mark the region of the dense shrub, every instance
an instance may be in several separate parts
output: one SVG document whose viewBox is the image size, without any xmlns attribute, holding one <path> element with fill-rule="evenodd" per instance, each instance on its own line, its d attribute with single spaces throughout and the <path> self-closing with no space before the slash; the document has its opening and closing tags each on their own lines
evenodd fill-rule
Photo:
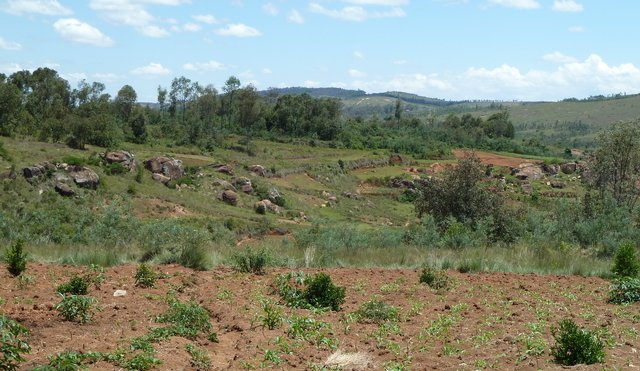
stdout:
<svg viewBox="0 0 640 371">
<path fill-rule="evenodd" d="M 86 295 L 88 292 L 88 282 L 87 278 L 79 276 L 73 276 L 69 281 L 65 283 L 58 286 L 56 290 L 59 294 Z"/>
<path fill-rule="evenodd" d="M 626 304 L 640 301 L 640 278 L 634 277 L 622 277 L 614 280 L 610 289 L 608 301 L 615 304 Z"/>
<path fill-rule="evenodd" d="M 169 307 L 168 311 L 158 316 L 157 321 L 161 323 L 167 323 L 171 324 L 170 331 L 172 334 L 188 338 L 195 338 L 201 332 L 207 334 L 211 332 L 211 327 L 209 312 L 197 303 L 192 301 L 186 302 L 182 302 L 172 297 L 169 303 Z"/>
<path fill-rule="evenodd" d="M 419 279 L 420 283 L 425 283 L 430 287 L 437 290 L 445 289 L 449 286 L 450 280 L 445 271 L 441 270 L 436 270 L 432 268 L 428 267 L 423 267 L 422 271 Z"/>
<path fill-rule="evenodd" d="M 92 318 L 96 310 L 95 306 L 98 301 L 94 298 L 89 296 L 75 295 L 61 295 L 62 299 L 55 307 L 55 308 L 66 321 L 77 321 L 83 324 L 88 323 Z"/>
<path fill-rule="evenodd" d="M 362 304 L 355 314 L 360 322 L 367 322 L 380 323 L 388 321 L 395 321 L 399 320 L 399 312 L 398 308 L 381 301 L 371 300 Z"/>
<path fill-rule="evenodd" d="M 276 289 L 284 301 L 290 306 L 304 308 L 328 308 L 337 312 L 345 300 L 345 288 L 334 285 L 329 275 L 325 273 L 319 273 L 311 277 L 306 275 L 302 272 L 293 272 L 281 275 L 276 278 L 275 283 Z"/>
<path fill-rule="evenodd" d="M 235 252 L 231 257 L 232 264 L 235 270 L 245 273 L 264 274 L 264 268 L 269 264 L 270 258 L 268 250 L 261 248 L 255 251 L 248 246 L 243 252 Z"/>
<path fill-rule="evenodd" d="M 23 354 L 30 352 L 31 348 L 25 338 L 27 337 L 29 333 L 27 329 L 15 321 L 2 314 L 0 318 L 0 369 L 5 370 L 17 370 L 19 363 L 24 362 Z"/>
<path fill-rule="evenodd" d="M 637 277 L 640 271 L 640 263 L 638 260 L 636 253 L 636 249 L 631 243 L 625 243 L 620 246 L 614 258 L 614 265 L 612 269 L 612 273 L 617 277 L 623 278 L 624 277 Z"/>
<path fill-rule="evenodd" d="M 23 249 L 24 242 L 19 238 L 7 251 L 5 255 L 5 260 L 8 265 L 7 270 L 14 276 L 18 276 L 26 269 L 27 257 L 27 253 Z"/>
<path fill-rule="evenodd" d="M 139 287 L 146 288 L 154 287 L 157 277 L 156 273 L 147 265 L 143 263 L 138 266 L 136 272 L 135 277 L 135 285 Z"/>
<path fill-rule="evenodd" d="M 551 350 L 555 362 L 563 365 L 570 366 L 581 364 L 591 364 L 603 362 L 605 355 L 603 342 L 596 336 L 589 331 L 584 329 L 580 329 L 572 320 L 566 319 L 559 322 L 559 328 L 552 330 L 556 343 Z"/>
</svg>

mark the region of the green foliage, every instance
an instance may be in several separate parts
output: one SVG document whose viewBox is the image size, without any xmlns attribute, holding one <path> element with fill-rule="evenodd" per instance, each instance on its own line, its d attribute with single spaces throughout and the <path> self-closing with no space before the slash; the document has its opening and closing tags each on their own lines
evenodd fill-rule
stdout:
<svg viewBox="0 0 640 371">
<path fill-rule="evenodd" d="M 260 275 L 265 273 L 264 269 L 269 264 L 272 259 L 267 249 L 263 247 L 255 251 L 250 247 L 246 247 L 243 252 L 236 251 L 231 257 L 232 264 L 234 269 L 239 272 L 256 274 Z"/>
<path fill-rule="evenodd" d="M 357 317 L 359 321 L 364 322 L 380 323 L 390 321 L 399 321 L 399 311 L 397 307 L 388 304 L 382 301 L 371 300 L 363 303 L 358 310 L 354 313 Z"/>
<path fill-rule="evenodd" d="M 107 165 L 105 169 L 105 173 L 109 175 L 118 175 L 125 174 L 129 171 L 125 166 L 120 163 L 116 162 L 113 163 L 108 165 Z"/>
<path fill-rule="evenodd" d="M 73 155 L 66 155 L 62 157 L 62 163 L 65 163 L 69 165 L 78 166 L 84 166 L 87 164 L 87 160 L 85 158 Z"/>
<path fill-rule="evenodd" d="M 556 344 L 552 347 L 551 352 L 555 362 L 562 365 L 571 366 L 579 364 L 591 364 L 603 362 L 605 356 L 603 343 L 598 337 L 587 330 L 579 328 L 572 320 L 566 319 L 559 322 L 559 328 L 552 330 Z"/>
<path fill-rule="evenodd" d="M 268 300 L 262 300 L 261 304 L 264 314 L 265 315 L 258 316 L 264 326 L 270 330 L 272 330 L 281 326 L 283 321 L 282 313 L 282 309 L 276 304 Z"/>
<path fill-rule="evenodd" d="M 611 272 L 617 277 L 621 278 L 628 277 L 637 277 L 640 272 L 640 262 L 636 254 L 636 247 L 629 243 L 624 243 L 619 248 L 614 258 L 614 265 Z"/>
<path fill-rule="evenodd" d="M 304 308 L 328 308 L 335 311 L 340 310 L 340 305 L 344 303 L 345 299 L 345 288 L 334 285 L 329 275 L 325 273 L 319 273 L 311 277 L 307 276 L 302 272 L 293 272 L 286 274 L 282 274 L 277 277 L 275 281 L 276 288 L 282 299 L 290 306 Z"/>
<path fill-rule="evenodd" d="M 56 290 L 59 294 L 86 295 L 88 292 L 88 287 L 89 283 L 86 277 L 83 277 L 75 275 L 67 282 L 58 286 Z"/>
<path fill-rule="evenodd" d="M 134 371 L 141 371 L 150 370 L 163 363 L 152 353 L 143 352 L 134 356 L 123 364 L 124 369 Z"/>
<path fill-rule="evenodd" d="M 308 317 L 304 316 L 291 316 L 288 321 L 289 326 L 287 330 L 287 336 L 293 339 L 307 341 L 314 345 L 319 347 L 322 346 L 332 348 L 337 345 L 335 340 L 330 338 L 329 336 L 331 329 L 331 324 Z"/>
<path fill-rule="evenodd" d="M 450 279 L 444 270 L 436 270 L 430 267 L 426 266 L 422 270 L 422 271 L 419 279 L 420 283 L 424 283 L 433 289 L 438 290 L 443 290 L 448 288 L 450 284 Z"/>
<path fill-rule="evenodd" d="M 157 278 L 157 275 L 152 268 L 147 265 L 143 263 L 138 266 L 136 272 L 135 277 L 135 285 L 139 287 L 145 288 L 149 288 L 154 286 Z"/>
<path fill-rule="evenodd" d="M 25 361 L 23 355 L 30 352 L 31 348 L 25 338 L 29 336 L 29 332 L 26 328 L 3 314 L 0 317 L 0 369 L 5 370 L 17 370 L 20 363 Z"/>
<path fill-rule="evenodd" d="M 66 321 L 77 321 L 82 324 L 88 323 L 92 318 L 95 313 L 97 301 L 95 298 L 89 296 L 75 295 L 66 295 L 60 294 L 62 300 L 54 307 Z"/>
<path fill-rule="evenodd" d="M 306 286 L 303 295 L 303 297 L 307 303 L 316 308 L 329 308 L 335 311 L 340 310 L 340 305 L 344 303 L 345 299 L 345 288 L 334 285 L 329 275 L 325 273 L 318 273 L 305 282 Z"/>
<path fill-rule="evenodd" d="M 212 365 L 210 358 L 205 351 L 199 349 L 192 344 L 187 344 L 185 347 L 188 353 L 190 354 L 191 358 L 190 362 L 191 366 L 198 370 L 207 370 L 211 369 Z"/>
<path fill-rule="evenodd" d="M 169 331 L 175 335 L 193 339 L 201 332 L 208 334 L 211 332 L 211 325 L 208 311 L 197 303 L 192 301 L 186 302 L 182 302 L 176 299 L 170 298 L 169 307 L 168 311 L 158 316 L 156 320 L 161 323 L 170 323 Z"/>
<path fill-rule="evenodd" d="M 18 276 L 26 269 L 27 259 L 28 254 L 23 250 L 24 241 L 18 238 L 6 252 L 5 257 L 5 261 L 8 265 L 7 270 L 14 276 Z"/>
<path fill-rule="evenodd" d="M 80 353 L 72 351 L 58 353 L 54 356 L 48 356 L 49 362 L 46 366 L 41 366 L 36 368 L 37 371 L 67 371 L 87 369 L 86 364 L 92 364 L 105 357 L 103 354 L 95 352 Z"/>
<path fill-rule="evenodd" d="M 615 304 L 625 304 L 634 303 L 640 301 L 640 278 L 634 277 L 623 277 L 614 279 L 610 289 L 608 301 Z"/>
</svg>

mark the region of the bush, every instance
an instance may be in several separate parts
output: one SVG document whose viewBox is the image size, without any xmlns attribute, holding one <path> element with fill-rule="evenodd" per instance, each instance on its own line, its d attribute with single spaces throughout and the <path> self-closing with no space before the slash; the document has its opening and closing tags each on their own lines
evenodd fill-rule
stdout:
<svg viewBox="0 0 640 371">
<path fill-rule="evenodd" d="M 78 276 L 74 276 L 66 283 L 62 284 L 57 287 L 56 291 L 60 294 L 85 295 L 88 293 L 88 282 L 87 278 Z"/>
<path fill-rule="evenodd" d="M 197 303 L 192 301 L 186 302 L 181 302 L 176 299 L 171 299 L 169 305 L 169 310 L 157 317 L 157 321 L 161 323 L 167 323 L 171 324 L 170 331 L 173 334 L 188 338 L 195 338 L 199 332 L 210 334 L 211 326 L 209 318 L 209 312 Z"/>
<path fill-rule="evenodd" d="M 97 301 L 95 298 L 89 296 L 75 295 L 67 295 L 61 294 L 62 300 L 55 307 L 55 308 L 65 320 L 70 321 L 77 321 L 76 320 L 82 324 L 88 323 L 93 317 L 95 309 L 94 307 Z"/>
<path fill-rule="evenodd" d="M 640 278 L 630 277 L 623 277 L 614 280 L 610 291 L 608 301 L 615 304 L 625 304 L 632 303 L 640 301 Z"/>
<path fill-rule="evenodd" d="M 26 269 L 27 257 L 27 253 L 23 251 L 24 242 L 19 238 L 11 247 L 6 253 L 5 260 L 8 265 L 8 269 L 10 273 L 14 276 L 18 276 Z"/>
<path fill-rule="evenodd" d="M 264 274 L 264 269 L 268 264 L 271 259 L 268 252 L 264 247 L 254 252 L 249 246 L 242 252 L 235 252 L 231 257 L 233 267 L 236 271 L 245 273 Z"/>
<path fill-rule="evenodd" d="M 555 362 L 564 365 L 571 366 L 579 364 L 591 364 L 603 362 L 605 354 L 603 349 L 604 345 L 600 339 L 589 331 L 584 329 L 580 329 L 572 320 L 567 319 L 559 322 L 559 328 L 552 331 L 556 343 L 551 350 Z"/>
<path fill-rule="evenodd" d="M 135 278 L 135 285 L 139 287 L 145 288 L 149 288 L 154 286 L 157 278 L 156 274 L 150 267 L 143 263 L 139 265 L 136 271 Z"/>
<path fill-rule="evenodd" d="M 444 270 L 436 270 L 429 267 L 424 267 L 422 270 L 419 281 L 426 284 L 430 287 L 437 290 L 446 289 L 449 285 L 449 278 Z"/>
<path fill-rule="evenodd" d="M 119 175 L 127 173 L 129 170 L 124 166 L 120 163 L 116 162 L 106 166 L 105 172 L 109 175 Z"/>
<path fill-rule="evenodd" d="M 364 322 L 382 323 L 388 321 L 395 321 L 399 320 L 399 312 L 397 307 L 384 303 L 386 302 L 371 300 L 363 303 L 355 313 L 359 321 Z"/>
<path fill-rule="evenodd" d="M 332 282 L 330 276 L 324 273 L 319 273 L 311 277 L 307 276 L 302 272 L 296 273 L 292 272 L 287 274 L 283 274 L 277 277 L 275 283 L 276 288 L 280 295 L 287 304 L 294 307 L 305 308 L 328 308 L 337 312 L 345 300 L 345 288 L 336 286 Z M 294 281 L 292 285 L 292 278 Z"/>
<path fill-rule="evenodd" d="M 9 318 L 4 315 L 0 315 L 0 369 L 5 370 L 18 370 L 18 364 L 25 361 L 22 354 L 29 353 L 31 349 L 28 343 L 24 338 L 28 336 L 29 332 L 26 328 L 15 321 Z"/>
<path fill-rule="evenodd" d="M 631 243 L 625 243 L 620 246 L 614 258 L 614 265 L 612 269 L 612 273 L 617 277 L 623 278 L 624 277 L 638 277 L 640 270 L 640 263 L 636 255 L 636 249 Z"/>
</svg>

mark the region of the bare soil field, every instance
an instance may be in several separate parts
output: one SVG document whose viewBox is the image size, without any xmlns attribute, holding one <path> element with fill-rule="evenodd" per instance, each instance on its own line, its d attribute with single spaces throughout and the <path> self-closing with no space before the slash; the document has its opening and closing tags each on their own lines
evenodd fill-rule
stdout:
<svg viewBox="0 0 640 371">
<path fill-rule="evenodd" d="M 517 167 L 524 163 L 535 163 L 541 161 L 528 160 L 523 158 L 513 157 L 486 152 L 478 151 L 474 151 L 474 153 L 480 160 L 483 164 L 487 164 L 496 166 L 509 167 Z M 455 150 L 453 151 L 455 158 L 460 159 L 464 157 L 465 151 L 463 150 Z"/>
<path fill-rule="evenodd" d="M 22 285 L 4 269 L 0 272 L 0 311 L 30 329 L 29 342 L 32 349 L 21 369 L 29 369 L 48 362 L 47 357 L 63 351 L 89 352 L 112 352 L 117 348 L 127 348 L 130 340 L 163 325 L 156 321 L 157 316 L 167 311 L 167 295 L 173 295 L 181 300 L 193 300 L 208 310 L 213 330 L 219 335 L 216 343 L 199 334 L 195 340 L 175 336 L 155 344 L 155 356 L 163 362 L 156 368 L 169 370 L 194 369 L 186 345 L 192 344 L 206 352 L 210 358 L 213 369 L 330 369 L 406 369 L 471 370 L 487 368 L 502 369 L 561 369 L 552 360 L 549 350 L 554 343 L 551 329 L 560 320 L 570 318 L 580 325 L 596 331 L 606 344 L 605 364 L 572 367 L 578 369 L 628 369 L 640 365 L 640 304 L 620 306 L 606 303 L 609 282 L 597 277 L 527 275 L 494 273 L 461 274 L 456 271 L 447 271 L 453 282 L 449 290 L 437 291 L 419 283 L 420 270 L 364 269 L 324 269 L 337 285 L 346 287 L 346 301 L 339 312 L 323 312 L 285 307 L 279 297 L 273 293 L 272 284 L 277 275 L 292 271 L 284 268 L 268 269 L 265 275 L 243 274 L 224 267 L 199 273 L 176 265 L 153 266 L 162 276 L 153 288 L 135 287 L 136 264 L 105 269 L 103 282 L 97 287 L 91 286 L 89 294 L 97 299 L 100 309 L 88 324 L 64 321 L 54 308 L 60 299 L 54 288 L 76 274 L 88 273 L 88 268 L 30 263 L 26 272 L 33 280 Z M 359 320 L 352 314 L 370 299 L 396 306 L 400 314 L 396 320 L 377 323 Z M 270 330 L 264 326 L 265 300 L 281 310 L 282 325 Z M 302 335 L 291 330 L 301 318 L 318 326 Z M 87 366 L 91 369 L 115 370 L 120 368 L 100 360 Z M 127 296 L 113 297 L 114 290 L 127 290 Z M 320 270 L 305 270 L 307 274 Z"/>
</svg>

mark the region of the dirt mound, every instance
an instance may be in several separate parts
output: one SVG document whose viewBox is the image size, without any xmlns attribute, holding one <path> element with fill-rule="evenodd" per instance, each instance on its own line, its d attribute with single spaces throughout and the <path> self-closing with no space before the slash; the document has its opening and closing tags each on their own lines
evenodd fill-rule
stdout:
<svg viewBox="0 0 640 371">
<path fill-rule="evenodd" d="M 606 303 L 608 282 L 602 279 L 573 276 L 542 276 L 530 274 L 463 274 L 449 270 L 453 282 L 451 290 L 438 292 L 418 283 L 419 270 L 361 269 L 325 269 L 336 284 L 346 287 L 346 300 L 340 312 L 315 312 L 278 305 L 283 323 L 271 330 L 263 326 L 266 313 L 263 308 L 264 299 L 280 303 L 280 299 L 272 293 L 271 284 L 278 274 L 291 271 L 283 268 L 271 269 L 263 276 L 240 274 L 225 267 L 199 273 L 173 265 L 153 267 L 164 275 L 153 288 L 139 288 L 134 285 L 135 264 L 106 269 L 100 288 L 91 287 L 89 294 L 98 300 L 101 311 L 86 325 L 63 321 L 53 306 L 61 299 L 55 292 L 56 286 L 67 281 L 74 273 L 83 274 L 88 272 L 87 268 L 29 263 L 26 273 L 33 279 L 21 285 L 3 269 L 0 274 L 1 311 L 30 329 L 31 351 L 23 368 L 27 369 L 48 362 L 47 356 L 64 351 L 93 351 L 110 352 L 162 325 L 154 319 L 168 309 L 168 295 L 198 303 L 209 311 L 213 329 L 218 335 L 218 343 L 200 336 L 192 340 L 174 336 L 157 343 L 155 356 L 163 362 L 158 369 L 188 369 L 192 360 L 185 347 L 191 343 L 209 355 L 214 369 L 239 369 L 269 367 L 277 369 L 308 369 L 325 365 L 346 365 L 350 368 L 366 368 L 382 369 L 402 364 L 412 369 L 537 369 L 560 368 L 551 362 L 549 349 L 554 343 L 550 328 L 562 319 L 571 318 L 582 326 L 597 330 L 607 341 L 605 364 L 587 368 L 627 368 L 638 360 L 638 305 L 619 306 Z M 371 300 L 383 301 L 398 308 L 399 320 L 379 323 L 357 321 L 353 314 L 366 302 Z M 293 321 L 308 327 L 303 337 L 294 336 Z M 90 365 L 93 369 L 117 369 L 105 361 Z M 125 297 L 114 297 L 113 292 L 119 289 L 128 290 Z M 320 270 L 305 270 L 312 274 Z"/>
</svg>

